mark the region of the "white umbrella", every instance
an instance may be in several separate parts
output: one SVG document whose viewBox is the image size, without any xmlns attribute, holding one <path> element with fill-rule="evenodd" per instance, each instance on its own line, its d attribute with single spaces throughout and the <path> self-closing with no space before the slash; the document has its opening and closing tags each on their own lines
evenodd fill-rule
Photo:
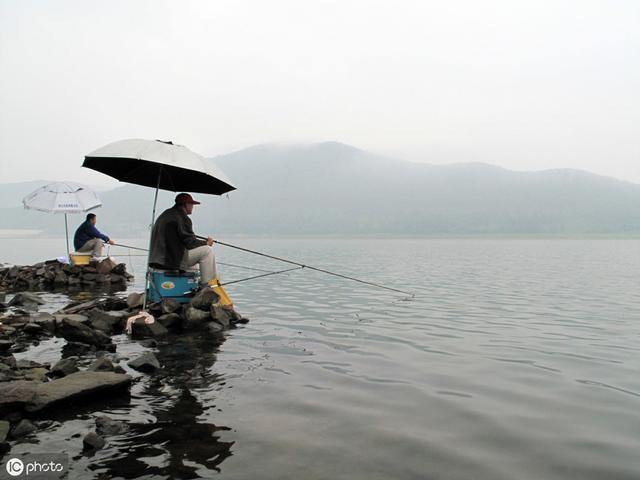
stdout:
<svg viewBox="0 0 640 480">
<path fill-rule="evenodd" d="M 31 209 L 51 213 L 61 213 L 65 215 L 65 226 L 67 253 L 70 253 L 69 247 L 67 214 L 72 213 L 82 213 L 100 207 L 102 204 L 97 194 L 88 187 L 74 182 L 53 182 L 37 189 L 28 195 L 23 200 L 23 204 L 26 209 Z"/>
<path fill-rule="evenodd" d="M 108 175 L 122 182 L 155 188 L 155 194 L 152 211 L 151 226 L 153 226 L 159 189 L 177 192 L 181 191 L 219 195 L 232 191 L 235 187 L 223 172 L 211 161 L 181 145 L 176 145 L 169 141 L 137 139 L 126 139 L 111 143 L 86 155 L 82 166 Z M 147 260 L 147 272 L 145 284 L 146 293 L 149 273 Z M 142 309 L 146 307 L 147 294 Z M 151 238 L 149 251 L 150 255 Z"/>
</svg>

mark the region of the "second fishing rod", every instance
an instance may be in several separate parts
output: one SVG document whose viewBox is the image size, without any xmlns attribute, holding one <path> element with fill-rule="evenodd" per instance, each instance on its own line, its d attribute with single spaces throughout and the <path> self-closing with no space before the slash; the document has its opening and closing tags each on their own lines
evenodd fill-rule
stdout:
<svg viewBox="0 0 640 480">
<path fill-rule="evenodd" d="M 305 268 L 311 270 L 323 273 L 345 279 L 372 286 L 408 295 L 412 298 L 416 295 L 410 292 L 405 291 L 379 284 L 363 280 L 353 277 L 334 272 L 295 261 L 253 250 L 213 239 L 214 243 L 249 253 L 261 256 L 297 266 L 303 269 Z M 196 238 L 207 241 L 208 237 L 196 235 Z"/>
</svg>

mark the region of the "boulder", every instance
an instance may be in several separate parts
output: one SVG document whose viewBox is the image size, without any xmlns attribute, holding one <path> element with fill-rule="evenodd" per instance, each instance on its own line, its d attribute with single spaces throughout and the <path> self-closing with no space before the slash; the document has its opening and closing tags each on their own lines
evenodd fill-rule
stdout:
<svg viewBox="0 0 640 480">
<path fill-rule="evenodd" d="M 107 356 L 102 356 L 94 361 L 88 368 L 89 371 L 105 371 L 114 372 L 115 368 L 111 360 Z"/>
<path fill-rule="evenodd" d="M 45 330 L 51 333 L 55 332 L 56 326 L 56 321 L 55 317 L 51 314 L 47 313 L 37 313 L 32 315 L 30 319 L 32 323 L 34 323 L 40 326 Z"/>
<path fill-rule="evenodd" d="M 14 428 L 11 433 L 12 438 L 16 439 L 21 438 L 33 433 L 37 430 L 36 426 L 28 419 L 22 419 Z"/>
<path fill-rule="evenodd" d="M 51 376 L 58 377 L 63 377 L 79 371 L 75 357 L 68 357 L 60 360 L 54 365 L 51 368 L 50 372 Z"/>
<path fill-rule="evenodd" d="M 157 320 L 150 324 L 145 323 L 143 319 L 140 319 L 131 324 L 132 330 L 132 338 L 136 338 L 159 337 L 164 336 L 168 334 L 168 330 L 160 323 Z"/>
<path fill-rule="evenodd" d="M 164 314 L 170 314 L 175 313 L 180 310 L 182 306 L 177 300 L 170 298 L 163 298 L 161 302 L 162 312 Z"/>
<path fill-rule="evenodd" d="M 64 318 L 83 324 L 88 324 L 88 318 L 86 315 L 76 314 L 54 314 L 56 328 L 58 328 L 62 322 Z"/>
<path fill-rule="evenodd" d="M 219 301 L 219 297 L 210 287 L 205 287 L 200 290 L 193 298 L 190 303 L 190 306 L 201 310 L 210 311 L 211 305 L 216 303 Z"/>
<path fill-rule="evenodd" d="M 47 383 L 37 384 L 35 391 L 35 395 L 26 405 L 26 410 L 30 412 L 37 412 L 64 401 L 68 401 L 73 399 L 104 393 L 110 391 L 123 389 L 129 386 L 131 382 L 131 376 L 109 372 L 102 372 L 80 371 L 67 376 Z M 100 398 L 107 398 L 104 394 Z"/>
<path fill-rule="evenodd" d="M 32 309 L 34 304 L 36 309 L 38 305 L 44 305 L 45 303 L 40 296 L 34 293 L 30 292 L 20 292 L 15 295 L 8 304 L 10 306 L 24 306 L 25 308 Z"/>
<path fill-rule="evenodd" d="M 146 352 L 139 357 L 127 363 L 132 368 L 138 371 L 148 373 L 152 372 L 160 368 L 159 362 L 154 354 L 150 352 Z"/>
<path fill-rule="evenodd" d="M 100 416 L 95 419 L 97 433 L 101 435 L 117 435 L 122 433 L 128 430 L 128 426 L 125 422 L 116 420 L 106 416 Z"/>
<path fill-rule="evenodd" d="M 13 342 L 9 340 L 0 340 L 0 356 L 3 356 L 8 355 L 9 349 L 13 346 Z"/>
<path fill-rule="evenodd" d="M 124 329 L 128 313 L 120 311 L 112 312 L 108 312 L 98 309 L 93 309 L 85 312 L 89 319 L 89 325 L 93 328 L 102 332 L 108 335 L 115 334 L 120 334 Z"/>
<path fill-rule="evenodd" d="M 205 326 L 205 331 L 213 335 L 218 335 L 222 333 L 225 329 L 223 326 L 216 322 L 210 322 Z"/>
<path fill-rule="evenodd" d="M 90 432 L 90 433 L 86 435 L 83 439 L 83 446 L 84 450 L 98 450 L 102 448 L 106 445 L 106 441 L 101 437 L 94 432 Z"/>
<path fill-rule="evenodd" d="M 183 328 L 187 330 L 195 329 L 201 326 L 209 320 L 210 320 L 210 312 L 201 310 L 193 307 L 194 306 L 189 306 L 184 313 Z"/>
<path fill-rule="evenodd" d="M 145 294 L 141 293 L 131 292 L 127 297 L 126 303 L 127 303 L 128 308 L 132 308 L 131 309 L 135 308 L 142 307 L 144 300 L 144 295 Z"/>
<path fill-rule="evenodd" d="M 112 271 L 116 266 L 117 265 L 114 260 L 109 257 L 104 259 L 97 264 L 95 268 L 96 268 L 97 273 L 102 274 L 107 274 L 112 272 Z"/>
<path fill-rule="evenodd" d="M 15 381 L 4 382 L 0 383 L 0 411 L 13 408 L 14 407 L 21 407 L 27 404 L 31 404 L 35 400 L 37 392 L 37 388 L 41 383 L 36 381 L 14 380 Z"/>
<path fill-rule="evenodd" d="M 59 331 L 62 337 L 69 341 L 78 342 L 101 347 L 112 343 L 110 337 L 102 332 L 95 330 L 78 322 L 71 320 L 67 318 L 63 318 Z"/>
<path fill-rule="evenodd" d="M 32 322 L 31 323 L 27 323 L 23 328 L 23 332 L 26 334 L 30 335 L 34 335 L 34 336 L 39 334 L 43 331 L 43 327 L 42 326 Z"/>
<path fill-rule="evenodd" d="M 16 369 L 17 367 L 17 362 L 15 358 L 12 354 L 5 354 L 4 356 L 0 356 L 0 363 L 5 365 L 11 368 L 12 369 Z"/>
<path fill-rule="evenodd" d="M 169 313 L 161 316 L 157 318 L 157 322 L 162 325 L 169 330 L 175 331 L 180 329 L 182 326 L 182 319 L 179 314 L 175 313 Z"/>
<path fill-rule="evenodd" d="M 0 420 L 0 443 L 1 443 L 5 442 L 9 433 L 10 428 L 10 424 L 9 422 L 4 420 Z"/>
<path fill-rule="evenodd" d="M 211 317 L 216 323 L 220 324 L 223 328 L 228 329 L 230 328 L 232 321 L 235 317 L 235 312 L 233 309 L 222 307 L 218 305 L 211 305 L 210 312 Z"/>
</svg>

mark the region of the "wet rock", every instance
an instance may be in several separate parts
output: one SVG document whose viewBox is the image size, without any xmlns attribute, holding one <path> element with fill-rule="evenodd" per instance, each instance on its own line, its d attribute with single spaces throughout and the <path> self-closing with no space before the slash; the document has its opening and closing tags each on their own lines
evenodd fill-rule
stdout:
<svg viewBox="0 0 640 480">
<path fill-rule="evenodd" d="M 31 368 L 39 368 L 44 367 L 44 365 L 29 359 L 21 359 L 16 361 L 16 368 L 24 369 Z"/>
<path fill-rule="evenodd" d="M 22 419 L 11 432 L 12 438 L 17 439 L 27 436 L 37 431 L 36 427 L 30 420 L 26 419 Z"/>
<path fill-rule="evenodd" d="M 55 316 L 48 313 L 38 313 L 31 316 L 30 321 L 38 325 L 50 333 L 54 333 L 56 328 L 56 321 Z"/>
<path fill-rule="evenodd" d="M 55 377 L 63 377 L 79 371 L 77 364 L 76 357 L 67 357 L 69 358 L 64 358 L 58 361 L 55 365 L 51 367 L 50 374 Z"/>
<path fill-rule="evenodd" d="M 90 433 L 86 435 L 83 439 L 83 446 L 84 450 L 98 450 L 102 448 L 106 445 L 106 441 L 101 437 L 94 432 L 90 432 Z"/>
<path fill-rule="evenodd" d="M 40 411 L 58 403 L 81 397 L 85 397 L 99 394 L 103 394 L 110 391 L 123 389 L 129 386 L 131 382 L 131 376 L 109 372 L 100 372 L 80 371 L 67 376 L 47 383 L 37 384 L 34 398 L 26 404 L 26 410 L 30 412 L 35 412 Z"/>
<path fill-rule="evenodd" d="M 211 305 L 216 303 L 219 301 L 219 297 L 211 288 L 205 287 L 198 292 L 193 298 L 190 303 L 190 306 L 202 310 L 209 311 Z"/>
<path fill-rule="evenodd" d="M 214 335 L 218 335 L 222 333 L 225 330 L 223 326 L 218 323 L 214 322 L 211 322 L 206 325 L 205 330 L 207 332 Z"/>
<path fill-rule="evenodd" d="M 17 362 L 15 358 L 12 354 L 1 356 L 0 357 L 0 363 L 4 364 L 12 369 L 16 369 L 17 367 Z"/>
<path fill-rule="evenodd" d="M 0 340 L 0 356 L 8 355 L 9 349 L 13 346 L 13 342 L 9 340 Z"/>
<path fill-rule="evenodd" d="M 88 318 L 86 315 L 76 314 L 56 314 L 54 315 L 56 327 L 57 329 L 65 318 L 83 324 L 88 324 Z"/>
<path fill-rule="evenodd" d="M 126 300 L 118 297 L 108 297 L 105 301 L 103 307 L 106 311 L 117 311 L 126 310 L 128 307 Z M 112 283 L 114 280 L 112 275 L 112 277 Z"/>
<path fill-rule="evenodd" d="M 160 368 L 159 362 L 154 354 L 150 352 L 147 352 L 139 357 L 129 362 L 128 361 L 128 366 L 138 371 L 146 373 L 150 373 Z"/>
<path fill-rule="evenodd" d="M 102 332 L 93 329 L 78 322 L 65 318 L 64 318 L 61 323 L 59 331 L 62 337 L 69 341 L 79 342 L 100 347 L 107 345 L 111 343 L 110 337 Z"/>
<path fill-rule="evenodd" d="M 94 361 L 88 368 L 87 370 L 92 371 L 103 371 L 114 372 L 115 368 L 111 360 L 107 356 L 102 356 Z"/>
<path fill-rule="evenodd" d="M 62 357 L 66 358 L 74 356 L 81 356 L 86 354 L 96 349 L 95 346 L 79 342 L 72 342 L 68 341 L 62 348 Z"/>
<path fill-rule="evenodd" d="M 100 416 L 95 419 L 97 433 L 101 435 L 117 435 L 122 433 L 128 430 L 128 426 L 125 422 L 112 419 L 106 416 Z"/>
<path fill-rule="evenodd" d="M 28 309 L 34 309 L 34 304 L 36 310 L 38 305 L 44 305 L 45 303 L 43 299 L 39 296 L 34 293 L 30 292 L 20 292 L 15 295 L 8 304 L 10 306 L 22 306 Z"/>
<path fill-rule="evenodd" d="M 160 337 L 168 334 L 168 330 L 160 323 L 156 321 L 150 324 L 145 323 L 143 319 L 139 319 L 131 325 L 132 329 L 132 338 Z"/>
<path fill-rule="evenodd" d="M 9 422 L 4 420 L 0 420 L 0 443 L 1 443 L 5 442 L 9 433 L 10 428 L 10 424 Z"/>
<path fill-rule="evenodd" d="M 38 368 L 22 369 L 19 370 L 20 373 L 25 380 L 31 380 L 41 382 L 47 381 L 49 371 L 47 368 L 39 367 Z"/>
<path fill-rule="evenodd" d="M 141 293 L 131 292 L 127 297 L 126 303 L 127 303 L 128 308 L 134 309 L 132 308 L 135 308 L 142 307 L 144 299 L 144 295 L 145 294 Z"/>
<path fill-rule="evenodd" d="M 156 348 L 158 344 L 158 343 L 156 340 L 152 339 L 144 339 L 146 340 L 142 340 L 138 343 L 142 346 L 146 348 Z"/>
<path fill-rule="evenodd" d="M 161 302 L 162 312 L 164 314 L 170 314 L 175 313 L 180 310 L 182 305 L 175 299 L 168 298 L 164 298 Z"/>
<path fill-rule="evenodd" d="M 0 411 L 11 409 L 15 407 L 20 407 L 32 403 L 35 399 L 38 386 L 41 382 L 20 380 L 15 380 L 13 381 L 0 383 Z"/>
<path fill-rule="evenodd" d="M 157 322 L 159 323 L 169 330 L 174 331 L 179 330 L 182 326 L 182 318 L 176 313 L 169 313 L 161 316 L 157 318 Z"/>
<path fill-rule="evenodd" d="M 29 335 L 34 335 L 34 336 L 39 334 L 43 332 L 43 327 L 35 323 L 27 323 L 23 328 L 24 333 L 28 334 Z"/>
<path fill-rule="evenodd" d="M 210 313 L 213 320 L 224 328 L 229 329 L 231 325 L 232 320 L 235 318 L 235 314 L 234 310 L 216 305 L 211 305 Z"/>
<path fill-rule="evenodd" d="M 126 322 L 126 318 L 130 315 L 126 312 L 118 311 L 112 312 L 108 312 L 98 309 L 94 309 L 85 312 L 89 319 L 89 325 L 93 328 L 102 332 L 108 335 L 115 334 L 119 334 L 123 332 Z"/>
<path fill-rule="evenodd" d="M 183 324 L 183 328 L 187 330 L 194 329 L 200 327 L 210 319 L 210 311 L 205 311 L 189 306 L 186 310 L 184 316 Z"/>
</svg>

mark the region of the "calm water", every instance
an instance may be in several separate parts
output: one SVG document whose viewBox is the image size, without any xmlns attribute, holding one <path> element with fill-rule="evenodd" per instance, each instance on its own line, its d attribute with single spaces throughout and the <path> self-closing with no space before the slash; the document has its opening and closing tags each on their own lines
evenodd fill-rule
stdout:
<svg viewBox="0 0 640 480">
<path fill-rule="evenodd" d="M 84 412 L 62 413 L 50 427 L 29 442 L 15 446 L 13 452 L 67 451 L 72 459 L 73 478 L 172 478 L 349 479 L 640 479 L 640 240 L 432 240 L 287 240 L 227 239 L 228 241 L 416 293 L 413 299 L 305 270 L 228 287 L 240 311 L 253 321 L 229 334 L 221 344 L 188 335 L 160 345 L 156 352 L 169 375 L 152 377 L 137 374 L 131 397 L 91 407 Z M 94 428 L 93 417 L 100 412 L 126 421 L 131 428 L 93 456 L 81 455 L 81 436 Z M 30 262 L 55 253 L 54 240 L 23 241 L 0 239 L 1 251 L 17 253 L 3 260 Z M 286 268 L 271 261 L 218 247 L 219 261 L 268 269 Z M 44 360 L 56 361 L 61 341 L 55 338 L 33 349 Z M 132 357 L 144 348 L 119 336 L 118 354 Z M 143 257 L 117 256 L 131 264 L 139 284 L 142 280 Z M 255 273 L 223 265 L 224 280 L 229 281 Z M 25 258 L 37 243 L 42 255 Z M 60 295 L 50 295 L 54 304 L 68 300 Z"/>
</svg>

